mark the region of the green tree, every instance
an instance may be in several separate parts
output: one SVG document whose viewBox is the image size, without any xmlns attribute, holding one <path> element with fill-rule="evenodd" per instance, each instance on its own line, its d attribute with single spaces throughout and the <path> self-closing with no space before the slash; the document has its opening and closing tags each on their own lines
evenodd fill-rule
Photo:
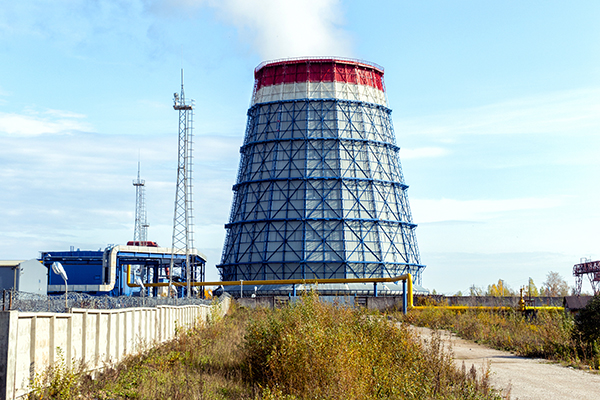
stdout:
<svg viewBox="0 0 600 400">
<path fill-rule="evenodd" d="M 528 286 L 525 287 L 525 292 L 524 290 L 525 295 L 527 295 L 533 297 L 537 297 L 540 295 L 539 291 L 534 282 L 532 278 L 529 278 Z"/>
<path fill-rule="evenodd" d="M 551 297 L 560 297 L 569 295 L 569 286 L 565 279 L 557 272 L 550 271 L 547 275 L 546 281 L 542 285 L 541 291 L 540 295 Z"/>
<path fill-rule="evenodd" d="M 575 333 L 580 334 L 582 339 L 588 343 L 593 344 L 600 344 L 600 294 L 597 294 L 589 301 L 585 308 L 578 313 L 575 318 Z M 595 347 L 597 351 L 597 346 L 595 346 Z"/>
</svg>

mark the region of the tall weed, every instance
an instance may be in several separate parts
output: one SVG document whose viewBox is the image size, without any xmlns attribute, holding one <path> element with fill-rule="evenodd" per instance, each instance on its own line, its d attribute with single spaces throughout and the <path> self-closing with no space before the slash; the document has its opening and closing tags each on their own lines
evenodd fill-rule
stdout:
<svg viewBox="0 0 600 400">
<path fill-rule="evenodd" d="M 80 390 L 80 380 L 82 365 L 76 368 L 70 367 L 67 364 L 62 350 L 58 347 L 57 352 L 58 361 L 55 364 L 42 373 L 36 375 L 30 385 L 31 391 L 28 396 L 29 399 L 46 399 L 46 398 L 63 400 L 72 398 L 72 396 Z"/>
<path fill-rule="evenodd" d="M 540 310 L 535 318 L 527 318 L 519 311 L 498 311 L 476 310 L 458 311 L 439 308 L 428 308 L 420 310 L 412 310 L 402 320 L 416 325 L 449 330 L 464 338 L 499 349 L 513 352 L 519 355 L 527 357 L 537 357 L 579 365 L 595 366 L 589 354 L 581 351 L 582 346 L 573 335 L 574 322 L 571 316 L 563 312 L 551 310 Z"/>
<path fill-rule="evenodd" d="M 313 294 L 279 310 L 251 310 L 234 308 L 226 318 L 212 320 L 207 326 L 189 330 L 181 330 L 177 339 L 154 348 L 140 355 L 130 357 L 118 365 L 92 377 L 80 372 L 73 372 L 59 364 L 31 395 L 31 399 L 158 399 L 365 399 L 499 399 L 500 395 L 490 387 L 487 372 L 454 368 L 451 356 L 438 336 L 425 344 L 404 324 L 393 323 L 380 314 L 323 303 Z"/>
<path fill-rule="evenodd" d="M 228 317 L 219 320 L 215 318 L 206 326 L 180 332 L 177 339 L 150 350 L 142 355 L 131 357 L 112 369 L 106 371 L 93 380 L 87 376 L 86 389 L 81 394 L 85 397 L 100 399 L 125 399 L 129 398 L 146 399 L 253 399 L 253 387 L 244 381 L 242 367 L 243 357 L 237 350 L 242 341 L 249 313 L 233 311 Z"/>
<path fill-rule="evenodd" d="M 257 383 L 264 388 L 263 395 L 267 398 L 325 399 L 367 399 L 390 398 L 413 399 L 486 399 L 499 398 L 498 394 L 491 390 L 486 377 L 457 370 L 454 366 L 448 352 L 444 351 L 440 339 L 426 346 L 404 325 L 395 325 L 377 314 L 370 314 L 363 310 L 341 307 L 321 302 L 315 294 L 305 297 L 285 308 L 263 315 L 248 326 L 244 347 L 249 380 Z"/>
</svg>

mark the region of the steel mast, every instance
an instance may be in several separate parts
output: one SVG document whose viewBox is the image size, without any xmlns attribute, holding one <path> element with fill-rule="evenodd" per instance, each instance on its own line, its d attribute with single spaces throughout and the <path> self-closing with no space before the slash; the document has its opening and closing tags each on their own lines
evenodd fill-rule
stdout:
<svg viewBox="0 0 600 400">
<path fill-rule="evenodd" d="M 193 100 L 186 102 L 184 91 L 183 68 L 181 74 L 181 94 L 174 93 L 174 109 L 179 111 L 178 167 L 173 225 L 172 249 L 169 273 L 169 296 L 172 286 L 174 262 L 174 254 L 178 251 L 184 250 L 186 255 L 185 267 L 186 287 L 187 296 L 190 296 L 191 288 L 190 281 L 192 272 L 191 257 L 190 253 L 193 246 L 193 217 L 192 184 L 193 122 Z"/>
<path fill-rule="evenodd" d="M 132 181 L 136 189 L 136 200 L 135 221 L 133 241 L 146 242 L 147 240 L 147 228 L 150 226 L 147 222 L 147 216 L 145 204 L 145 180 L 140 178 L 140 163 L 138 160 L 138 170 L 137 179 Z"/>
</svg>

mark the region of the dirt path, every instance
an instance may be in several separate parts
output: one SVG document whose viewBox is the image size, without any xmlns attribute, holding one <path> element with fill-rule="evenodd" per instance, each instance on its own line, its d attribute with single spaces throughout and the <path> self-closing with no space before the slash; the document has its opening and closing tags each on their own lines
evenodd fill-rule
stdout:
<svg viewBox="0 0 600 400">
<path fill-rule="evenodd" d="M 456 364 L 461 366 L 464 360 L 467 370 L 474 364 L 478 371 L 490 361 L 491 379 L 494 388 L 509 390 L 512 400 L 535 400 L 539 399 L 550 400 L 558 399 L 595 400 L 600 400 L 600 375 L 549 363 L 544 360 L 523 358 L 507 352 L 491 349 L 460 338 L 445 331 L 441 331 L 443 340 L 451 346 Z M 426 328 L 414 327 L 424 340 L 431 338 L 432 330 Z"/>
</svg>

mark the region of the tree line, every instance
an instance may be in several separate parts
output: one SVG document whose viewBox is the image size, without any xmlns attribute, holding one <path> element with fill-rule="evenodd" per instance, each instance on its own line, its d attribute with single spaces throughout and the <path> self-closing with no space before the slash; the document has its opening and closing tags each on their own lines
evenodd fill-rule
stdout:
<svg viewBox="0 0 600 400">
<path fill-rule="evenodd" d="M 545 280 L 539 288 L 530 277 L 527 284 L 522 287 L 524 289 L 523 293 L 525 296 L 538 297 L 563 297 L 572 294 L 574 288 L 571 288 L 565 279 L 557 272 L 549 271 Z M 455 296 L 493 296 L 497 297 L 510 296 L 519 296 L 521 288 L 513 289 L 500 278 L 497 283 L 490 284 L 487 288 L 480 287 L 473 285 L 469 289 L 465 295 L 462 291 L 457 292 Z"/>
</svg>

